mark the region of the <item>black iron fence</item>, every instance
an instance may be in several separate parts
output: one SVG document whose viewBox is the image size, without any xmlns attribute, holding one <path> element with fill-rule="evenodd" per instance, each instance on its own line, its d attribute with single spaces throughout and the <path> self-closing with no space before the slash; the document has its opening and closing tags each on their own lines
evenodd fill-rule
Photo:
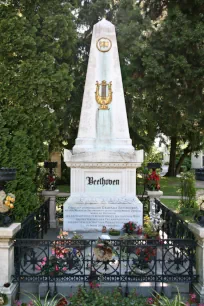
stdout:
<svg viewBox="0 0 204 306">
<path fill-rule="evenodd" d="M 127 288 L 129 283 L 140 282 L 163 283 L 178 282 L 191 283 L 197 281 L 197 276 L 195 270 L 195 254 L 196 242 L 192 240 L 182 239 L 162 239 L 148 240 L 144 239 L 126 240 L 112 240 L 99 242 L 95 240 L 59 240 L 17 239 L 15 242 L 15 270 L 14 281 L 20 283 L 24 282 L 43 283 L 48 283 L 48 290 L 51 283 L 55 283 L 55 289 L 58 282 L 77 283 L 84 285 L 92 281 L 114 283 L 120 286 L 124 283 Z"/>
<path fill-rule="evenodd" d="M 188 227 L 188 223 L 181 219 L 177 214 L 172 211 L 159 201 L 160 200 L 155 199 L 157 213 L 160 209 L 162 212 L 161 218 L 166 221 L 163 225 L 162 230 L 163 234 L 166 234 L 168 238 L 188 239 L 195 239 L 195 237 Z"/>
<path fill-rule="evenodd" d="M 20 239 L 24 238 L 31 239 L 36 239 L 40 238 L 43 239 L 44 235 L 45 234 L 46 234 L 49 227 L 49 199 L 48 199 L 37 209 L 26 218 L 21 224 L 21 229 L 17 234 L 15 238 Z"/>
</svg>

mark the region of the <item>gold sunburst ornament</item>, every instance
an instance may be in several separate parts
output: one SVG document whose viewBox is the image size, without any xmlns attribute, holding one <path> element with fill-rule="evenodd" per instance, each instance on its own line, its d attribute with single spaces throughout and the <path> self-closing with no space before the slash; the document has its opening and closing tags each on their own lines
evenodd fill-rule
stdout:
<svg viewBox="0 0 204 306">
<path fill-rule="evenodd" d="M 112 102 L 112 82 L 107 83 L 104 79 L 100 84 L 97 80 L 96 85 L 96 87 L 95 98 L 97 102 L 100 106 L 99 110 L 106 110 L 108 109 L 108 105 Z M 101 88 L 101 95 L 100 92 L 100 86 Z M 108 90 L 108 94 L 107 92 Z"/>
</svg>

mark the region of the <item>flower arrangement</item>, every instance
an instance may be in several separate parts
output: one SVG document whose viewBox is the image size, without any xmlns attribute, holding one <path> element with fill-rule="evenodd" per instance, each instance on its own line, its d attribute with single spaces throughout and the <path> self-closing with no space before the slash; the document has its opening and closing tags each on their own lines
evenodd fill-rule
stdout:
<svg viewBox="0 0 204 306">
<path fill-rule="evenodd" d="M 113 251 L 111 246 L 107 241 L 103 241 L 99 238 L 94 249 L 94 254 L 97 260 L 100 261 L 109 261 L 111 260 L 113 255 Z"/>
<path fill-rule="evenodd" d="M 9 194 L 7 195 L 5 200 L 4 203 L 9 209 L 13 209 L 14 208 L 15 196 L 15 195 L 11 193 L 7 193 Z"/>
<path fill-rule="evenodd" d="M 126 232 L 124 233 L 130 234 L 134 234 L 132 233 L 136 230 L 137 226 L 136 223 L 135 223 L 131 221 L 130 221 L 126 223 L 124 223 L 123 228 L 123 230 Z"/>
<path fill-rule="evenodd" d="M 141 269 L 146 269 L 144 268 L 148 267 L 148 263 L 149 263 L 153 260 L 156 255 L 156 248 L 155 248 L 148 246 L 146 247 L 140 247 L 136 249 L 135 254 L 137 255 L 137 259 L 134 263 L 137 267 Z"/>
<path fill-rule="evenodd" d="M 9 193 L 6 195 L 5 191 L 1 190 L 0 193 L 0 213 L 5 213 L 9 211 L 9 210 L 14 208 L 15 196 L 14 194 L 10 193 Z"/>
<path fill-rule="evenodd" d="M 151 221 L 150 217 L 146 215 L 145 217 L 144 215 L 144 218 L 143 231 L 147 239 L 148 238 L 154 238 L 159 236 L 159 234 L 157 230 L 156 232 Z"/>
<path fill-rule="evenodd" d="M 35 267 L 37 271 L 41 271 L 42 274 L 48 274 L 51 276 L 58 275 L 62 275 L 65 271 L 70 270 L 79 262 L 80 252 L 78 249 L 71 247 L 67 247 L 65 246 L 66 242 L 62 241 L 53 241 L 53 246 L 51 250 L 51 254 L 52 254 L 49 258 L 47 257 L 43 257 L 40 262 L 38 262 Z M 67 238 L 68 236 L 68 232 L 60 230 L 59 235 L 56 237 L 63 240 Z"/>
<path fill-rule="evenodd" d="M 160 184 L 159 186 L 160 177 L 156 172 L 156 170 L 154 169 L 152 169 L 152 173 L 147 176 L 145 182 L 145 184 L 148 190 L 152 190 L 153 192 L 153 190 L 157 191 L 160 190 Z"/>
</svg>

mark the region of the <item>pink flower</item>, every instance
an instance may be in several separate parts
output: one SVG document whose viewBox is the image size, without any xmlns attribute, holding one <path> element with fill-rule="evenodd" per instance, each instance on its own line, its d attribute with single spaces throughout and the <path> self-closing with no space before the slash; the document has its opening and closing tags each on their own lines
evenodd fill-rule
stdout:
<svg viewBox="0 0 204 306">
<path fill-rule="evenodd" d="M 190 294 L 189 295 L 189 302 L 191 303 L 195 303 L 196 301 L 196 294 L 194 293 Z"/>
<path fill-rule="evenodd" d="M 59 271 L 59 268 L 56 264 L 55 269 L 55 271 Z"/>
<path fill-rule="evenodd" d="M 154 303 L 154 299 L 150 297 L 150 298 L 147 299 L 146 303 L 150 305 Z"/>
<path fill-rule="evenodd" d="M 41 271 L 41 267 L 38 265 L 36 265 L 35 268 L 36 270 Z"/>
<path fill-rule="evenodd" d="M 62 270 L 62 271 L 66 271 L 67 269 L 67 267 L 63 267 Z"/>
<path fill-rule="evenodd" d="M 46 262 L 47 261 L 47 257 L 44 257 L 42 260 Z"/>
<path fill-rule="evenodd" d="M 47 262 L 42 261 L 41 265 L 44 266 L 46 263 Z"/>
<path fill-rule="evenodd" d="M 185 303 L 186 306 L 190 306 L 190 303 L 188 302 Z"/>
</svg>

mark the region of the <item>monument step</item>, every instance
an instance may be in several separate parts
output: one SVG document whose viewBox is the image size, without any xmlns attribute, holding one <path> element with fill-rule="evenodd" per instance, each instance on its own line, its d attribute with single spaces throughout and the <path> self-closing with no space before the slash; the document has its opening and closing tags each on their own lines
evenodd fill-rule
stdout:
<svg viewBox="0 0 204 306">
<path fill-rule="evenodd" d="M 154 294 L 154 290 L 161 294 L 163 287 L 163 291 L 164 295 L 170 298 L 172 297 L 172 288 L 171 284 L 168 284 L 164 283 L 162 288 L 162 283 L 157 283 L 156 287 L 155 288 L 155 283 L 146 282 L 141 282 L 143 283 L 129 283 L 128 286 L 128 290 L 125 283 L 121 285 L 122 292 L 123 292 L 125 296 L 127 289 L 129 293 L 134 290 L 139 296 L 150 297 Z M 83 283 L 68 283 L 65 282 L 61 283 L 56 283 L 56 292 L 59 293 L 63 294 L 65 296 L 69 296 L 77 292 L 79 285 L 83 287 Z M 101 283 L 100 286 L 100 290 L 103 292 L 111 292 L 115 289 L 119 288 L 119 284 L 115 283 L 111 283 L 107 282 L 108 283 Z M 41 298 L 44 298 L 48 290 L 48 284 L 46 283 L 40 283 L 39 286 L 39 294 Z M 49 288 L 51 295 L 53 295 L 55 291 L 55 285 L 54 283 L 50 283 Z M 86 284 L 86 288 L 90 291 L 88 283 Z"/>
</svg>

